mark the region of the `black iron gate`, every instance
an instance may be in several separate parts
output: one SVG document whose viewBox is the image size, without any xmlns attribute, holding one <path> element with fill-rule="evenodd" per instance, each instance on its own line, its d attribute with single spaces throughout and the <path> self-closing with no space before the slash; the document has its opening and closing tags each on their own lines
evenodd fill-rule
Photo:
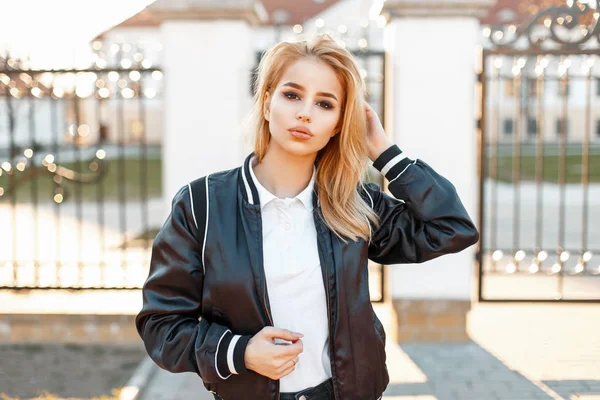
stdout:
<svg viewBox="0 0 600 400">
<path fill-rule="evenodd" d="M 0 242 L 0 289 L 140 289 L 147 274 L 152 240 L 163 221 L 161 175 L 162 71 L 145 58 L 143 49 L 129 44 L 112 44 L 110 51 L 99 42 L 94 42 L 95 58 L 90 68 L 65 70 L 37 70 L 29 68 L 26 61 L 0 56 L 0 226 L 3 232 Z M 370 103 L 383 120 L 385 57 L 383 52 L 357 51 L 356 56 L 367 84 Z M 385 297 L 385 272 L 383 266 L 373 264 L 369 266 L 372 300 L 380 303 Z M 380 174 L 374 170 L 370 174 L 371 180 L 383 185 Z"/>
<path fill-rule="evenodd" d="M 13 59 L 10 55 L 0 58 L 0 225 L 3 231 L 0 242 L 0 289 L 121 289 L 140 288 L 146 275 L 151 243 L 155 233 L 150 227 L 160 225 L 152 216 L 160 217 L 161 200 L 161 111 L 162 73 L 145 57 L 143 48 L 127 44 L 113 44 L 111 49 L 103 49 L 101 42 L 94 42 L 93 64 L 86 69 L 58 70 L 36 70 L 29 68 L 27 60 Z"/>
<path fill-rule="evenodd" d="M 569 5 L 542 10 L 523 26 L 507 26 L 491 28 L 489 32 L 490 42 L 483 51 L 479 83 L 481 102 L 479 124 L 480 166 L 480 216 L 482 236 L 479 246 L 479 301 L 600 301 L 600 49 L 598 44 L 600 1 L 596 1 L 596 7 L 572 1 Z"/>
</svg>

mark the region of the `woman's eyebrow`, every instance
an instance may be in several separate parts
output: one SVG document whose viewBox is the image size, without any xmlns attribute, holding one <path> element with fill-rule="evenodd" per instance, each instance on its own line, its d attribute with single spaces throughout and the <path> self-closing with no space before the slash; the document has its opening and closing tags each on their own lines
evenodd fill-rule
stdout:
<svg viewBox="0 0 600 400">
<path fill-rule="evenodd" d="M 306 89 L 302 86 L 296 83 L 292 82 L 288 82 L 282 85 L 285 86 L 289 86 L 295 88 L 299 90 L 304 90 Z M 337 101 L 338 101 L 337 97 L 334 94 L 326 92 L 319 92 L 316 94 L 325 97 L 329 97 L 334 99 Z"/>
</svg>

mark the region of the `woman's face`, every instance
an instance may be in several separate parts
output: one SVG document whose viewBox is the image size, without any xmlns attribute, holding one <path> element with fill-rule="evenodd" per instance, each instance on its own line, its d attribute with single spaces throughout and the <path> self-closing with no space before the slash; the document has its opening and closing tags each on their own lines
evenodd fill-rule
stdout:
<svg viewBox="0 0 600 400">
<path fill-rule="evenodd" d="M 288 153 L 298 156 L 316 155 L 318 151 L 322 149 L 336 133 L 335 129 L 340 118 L 344 92 L 342 87 L 333 68 L 321 61 L 310 58 L 303 58 L 290 65 L 285 71 L 277 86 L 267 93 L 265 105 L 265 117 L 269 123 L 271 138 L 270 146 L 276 146 Z"/>
</svg>

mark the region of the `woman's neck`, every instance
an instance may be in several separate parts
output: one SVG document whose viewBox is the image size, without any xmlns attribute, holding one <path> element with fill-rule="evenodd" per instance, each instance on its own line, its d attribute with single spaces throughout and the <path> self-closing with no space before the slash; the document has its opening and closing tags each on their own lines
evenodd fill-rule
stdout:
<svg viewBox="0 0 600 400">
<path fill-rule="evenodd" d="M 316 158 L 316 154 L 308 156 L 297 156 L 291 155 L 274 146 L 270 146 L 265 155 L 260 163 L 253 167 L 254 173 L 263 187 L 278 198 L 293 198 L 303 191 L 308 185 L 312 176 L 314 163 Z"/>
</svg>

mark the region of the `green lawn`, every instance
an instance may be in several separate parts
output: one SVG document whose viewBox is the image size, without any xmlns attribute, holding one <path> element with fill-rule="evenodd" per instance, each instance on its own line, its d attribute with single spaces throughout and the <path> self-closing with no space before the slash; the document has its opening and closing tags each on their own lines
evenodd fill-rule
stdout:
<svg viewBox="0 0 600 400">
<path fill-rule="evenodd" d="M 106 160 L 107 171 L 105 176 L 99 183 L 85 184 L 80 185 L 69 181 L 64 181 L 71 195 L 64 202 L 76 202 L 78 187 L 81 188 L 81 201 L 114 200 L 119 200 L 122 191 L 126 201 L 139 200 L 142 195 L 142 161 L 133 157 L 122 160 Z M 33 201 L 32 190 L 37 195 L 37 202 L 44 202 L 51 201 L 54 195 L 53 175 L 43 167 L 38 176 L 20 184 L 15 193 L 16 201 L 20 203 Z M 146 190 L 148 197 L 160 197 L 162 193 L 162 167 L 160 159 L 148 159 L 146 163 L 145 174 L 147 183 Z M 568 155 L 566 159 L 567 183 L 581 183 L 582 163 L 582 155 Z M 498 168 L 498 180 L 505 182 L 512 182 L 513 155 L 502 155 L 497 158 Z M 555 155 L 546 155 L 544 159 L 544 182 L 558 182 L 559 157 Z M 520 170 L 521 181 L 535 181 L 536 156 L 525 155 L 521 157 Z M 589 171 L 589 180 L 596 183 L 600 183 L 600 154 L 594 154 L 590 156 Z M 0 186 L 6 193 L 0 198 L 0 202 L 9 202 L 11 197 L 7 192 L 10 177 L 4 172 L 0 178 Z M 77 163 L 66 163 L 64 167 L 78 171 L 82 171 Z M 487 156 L 487 177 L 491 172 L 491 157 Z M 28 171 L 22 172 L 17 171 L 17 179 L 25 174 Z M 87 165 L 83 162 L 83 172 L 88 172 Z M 372 181 L 377 181 L 376 177 L 372 177 Z"/>
<path fill-rule="evenodd" d="M 108 200 L 119 200 L 122 190 L 125 201 L 138 200 L 142 197 L 142 161 L 134 158 L 121 160 L 105 160 L 107 168 L 106 174 L 99 183 L 80 184 L 63 179 L 63 185 L 68 187 L 69 196 L 64 202 L 71 202 L 76 201 L 80 187 L 81 199 L 85 201 L 95 201 L 99 199 Z M 33 201 L 32 192 L 37 194 L 37 202 L 51 201 L 54 196 L 54 189 L 53 174 L 42 168 L 39 175 L 18 185 L 15 193 L 16 201 L 20 203 Z M 148 159 L 146 163 L 145 173 L 147 185 L 145 189 L 148 197 L 157 197 L 162 195 L 162 181 L 161 174 L 162 168 L 160 159 Z M 76 163 L 66 163 L 61 166 L 80 172 L 90 173 L 86 163 L 82 163 L 83 169 Z M 6 193 L 9 184 L 9 176 L 5 171 L 0 177 L 0 185 Z M 5 193 L 0 199 L 3 202 L 10 201 L 11 195 Z M 27 171 L 22 172 L 16 171 L 17 180 L 23 176 Z"/>
<path fill-rule="evenodd" d="M 582 176 L 582 168 L 583 160 L 581 155 L 568 155 L 566 158 L 566 183 L 577 183 L 581 182 Z M 543 182 L 558 182 L 560 163 L 560 157 L 555 155 L 546 155 L 543 159 Z M 513 155 L 502 155 L 497 158 L 497 176 L 499 181 L 508 182 L 512 182 L 513 168 Z M 531 155 L 527 155 L 520 158 L 520 173 L 521 181 L 535 181 L 536 177 L 536 157 Z M 600 154 L 589 155 L 589 182 L 600 183 Z M 487 177 L 491 176 L 492 166 L 492 162 L 491 157 L 487 156 Z"/>
</svg>

